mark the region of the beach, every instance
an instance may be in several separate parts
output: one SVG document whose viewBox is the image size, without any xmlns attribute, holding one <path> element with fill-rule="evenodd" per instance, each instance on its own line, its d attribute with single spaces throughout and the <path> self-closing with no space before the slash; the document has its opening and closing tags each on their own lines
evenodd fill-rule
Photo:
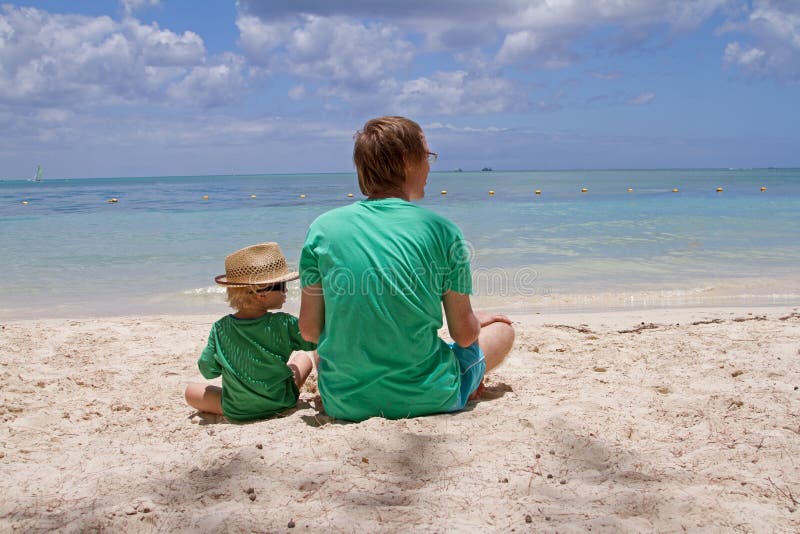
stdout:
<svg viewBox="0 0 800 534">
<path fill-rule="evenodd" d="M 323 411 L 312 377 L 304 387 L 298 407 L 274 419 L 235 425 L 221 417 L 200 415 L 183 402 L 183 388 L 188 381 L 201 381 L 195 362 L 216 315 L 147 315 L 65 319 L 3 320 L 0 331 L 0 371 L 4 381 L 0 417 L 0 530 L 7 531 L 303 531 L 678 532 L 682 531 L 795 532 L 800 529 L 800 307 L 679 308 L 511 315 L 518 333 L 515 348 L 504 365 L 488 376 L 486 395 L 459 413 L 393 421 L 375 418 L 356 424 L 330 420 Z"/>
<path fill-rule="evenodd" d="M 358 200 L 353 173 L 334 174 L 120 178 L 0 182 L 0 244 L 6 260 L 0 287 L 0 371 L 4 380 L 0 416 L 0 531 L 308 531 L 673 532 L 688 531 L 795 532 L 800 530 L 800 309 L 799 242 L 800 169 L 456 172 L 431 173 L 423 206 L 453 220 L 462 230 L 471 254 L 474 307 L 511 316 L 517 331 L 516 345 L 504 365 L 489 375 L 486 395 L 460 413 L 393 421 L 375 418 L 356 424 L 330 420 L 324 412 L 312 373 L 296 409 L 269 420 L 240 425 L 197 413 L 183 401 L 184 385 L 201 379 L 196 363 L 214 321 L 230 311 L 212 277 L 224 271 L 224 256 L 245 245 L 276 240 L 294 269 L 309 225 L 321 213 Z M 291 283 L 284 312 L 299 312 L 299 284 Z"/>
<path fill-rule="evenodd" d="M 57 532 L 316 533 L 800 533 L 800 0 L 632 1 L 342 2 L 118 0 L 105 1 L 0 0 L 0 523 L 0 534 Z M 295 346 L 317 347 L 322 354 L 289 354 Z M 458 413 L 406 416 L 465 405 Z"/>
</svg>

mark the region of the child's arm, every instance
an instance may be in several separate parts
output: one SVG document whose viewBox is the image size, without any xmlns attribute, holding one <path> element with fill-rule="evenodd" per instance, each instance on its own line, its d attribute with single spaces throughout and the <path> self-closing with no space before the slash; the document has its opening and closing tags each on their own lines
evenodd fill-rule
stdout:
<svg viewBox="0 0 800 534">
<path fill-rule="evenodd" d="M 216 341 L 216 333 L 215 328 L 212 328 L 208 340 L 206 348 L 202 351 L 200 358 L 198 360 L 198 367 L 203 377 L 207 379 L 212 379 L 221 375 L 222 369 L 216 359 L 217 342 Z"/>
</svg>

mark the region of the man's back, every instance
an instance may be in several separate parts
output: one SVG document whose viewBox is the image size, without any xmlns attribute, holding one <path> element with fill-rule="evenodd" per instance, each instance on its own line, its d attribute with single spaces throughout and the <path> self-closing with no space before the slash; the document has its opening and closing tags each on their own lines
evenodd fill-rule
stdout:
<svg viewBox="0 0 800 534">
<path fill-rule="evenodd" d="M 445 218 L 398 198 L 363 201 L 323 214 L 310 227 L 300 262 L 302 286 L 322 284 L 325 301 L 325 324 L 317 349 L 320 355 L 319 388 L 327 413 L 334 417 L 359 420 L 378 415 L 395 418 L 447 411 L 457 401 L 460 382 L 459 369 L 450 347 L 438 337 L 437 331 L 442 325 L 441 295 L 448 290 L 466 294 L 471 293 L 471 276 L 462 236 L 457 227 Z"/>
</svg>

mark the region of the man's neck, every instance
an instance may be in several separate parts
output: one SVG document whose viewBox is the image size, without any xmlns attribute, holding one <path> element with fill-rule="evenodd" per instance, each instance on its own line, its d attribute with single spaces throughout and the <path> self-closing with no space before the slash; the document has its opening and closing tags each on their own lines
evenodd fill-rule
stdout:
<svg viewBox="0 0 800 534">
<path fill-rule="evenodd" d="M 390 190 L 381 192 L 377 192 L 369 195 L 368 200 L 375 200 L 392 198 L 396 198 L 401 199 L 406 201 L 410 201 L 410 196 L 405 189 L 401 189 L 397 190 Z"/>
</svg>

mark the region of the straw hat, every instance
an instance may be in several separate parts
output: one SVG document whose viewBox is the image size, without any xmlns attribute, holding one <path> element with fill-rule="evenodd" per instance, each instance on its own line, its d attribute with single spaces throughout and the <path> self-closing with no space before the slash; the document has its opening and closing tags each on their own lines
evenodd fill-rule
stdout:
<svg viewBox="0 0 800 534">
<path fill-rule="evenodd" d="M 277 243 L 269 242 L 246 247 L 233 253 L 226 257 L 225 262 L 226 273 L 215 277 L 215 283 L 229 287 L 244 287 L 254 285 L 265 285 L 299 279 L 299 273 L 289 271 L 286 260 Z"/>
</svg>

